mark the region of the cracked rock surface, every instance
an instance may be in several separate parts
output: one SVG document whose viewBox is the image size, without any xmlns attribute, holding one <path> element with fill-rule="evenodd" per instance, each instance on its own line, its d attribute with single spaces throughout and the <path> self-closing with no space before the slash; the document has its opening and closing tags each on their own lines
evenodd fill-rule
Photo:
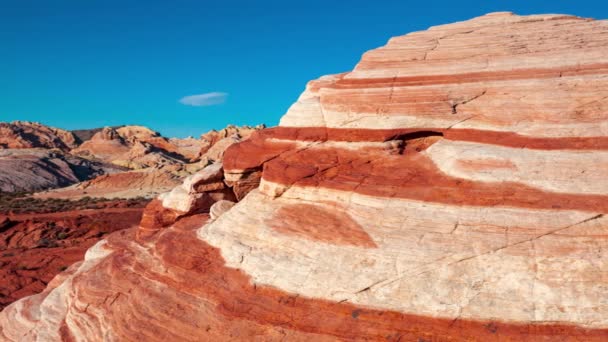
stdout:
<svg viewBox="0 0 608 342">
<path fill-rule="evenodd" d="M 112 234 L 87 252 L 86 260 L 53 279 L 43 293 L 16 302 L 0 313 L 0 338 L 13 341 L 93 340 L 288 341 L 382 340 L 393 341 L 555 341 L 606 341 L 608 328 L 608 186 L 608 22 L 561 15 L 518 16 L 508 13 L 492 13 L 472 20 L 440 26 L 390 39 L 386 46 L 367 52 L 353 71 L 312 81 L 276 127 L 255 132 L 249 139 L 226 149 L 221 170 L 218 164 L 181 186 L 168 201 L 155 200 L 147 209 L 139 228 Z M 181 211 L 182 198 L 199 198 L 220 188 L 232 191 L 235 197 L 212 208 L 213 221 L 205 213 Z"/>
</svg>

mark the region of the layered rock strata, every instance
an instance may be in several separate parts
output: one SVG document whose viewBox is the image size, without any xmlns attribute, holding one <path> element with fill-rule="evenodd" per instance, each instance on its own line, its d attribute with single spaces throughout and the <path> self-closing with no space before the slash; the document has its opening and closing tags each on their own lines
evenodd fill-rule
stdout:
<svg viewBox="0 0 608 342">
<path fill-rule="evenodd" d="M 228 186 L 224 178 L 223 164 L 218 162 L 210 165 L 198 172 L 186 178 L 182 184 L 165 193 L 160 195 L 147 206 L 138 231 L 137 236 L 140 240 L 154 235 L 161 229 L 169 226 L 181 218 L 201 213 L 210 213 L 213 205 L 220 201 L 213 212 L 214 219 L 221 214 L 229 209 L 227 202 L 232 203 L 238 199 L 232 187 Z"/>
<path fill-rule="evenodd" d="M 266 127 L 262 124 L 254 127 L 248 126 L 244 126 L 240 127 L 232 125 L 228 125 L 226 128 L 219 130 L 213 130 L 201 135 L 200 140 L 201 138 L 202 145 L 199 151 L 199 158 L 201 165 L 207 165 L 222 160 L 226 149 L 232 145 L 248 139 L 253 133 Z"/>
<path fill-rule="evenodd" d="M 99 132 L 92 136 L 92 138 L 73 150 L 74 154 L 97 159 L 110 163 L 134 169 L 140 169 L 150 167 L 158 167 L 166 165 L 170 165 L 183 164 L 185 161 L 183 157 L 175 152 L 175 147 L 169 143 L 168 139 L 161 137 L 158 133 L 141 126 L 126 126 L 117 129 L 106 127 Z"/>
<path fill-rule="evenodd" d="M 116 166 L 93 161 L 73 156 L 62 151 L 37 148 L 38 149 L 0 149 L 0 192 L 29 192 L 67 186 L 94 178 L 104 174 L 111 175 L 125 170 Z"/>
<path fill-rule="evenodd" d="M 605 184 L 608 174 L 608 129 L 608 22 L 561 15 L 518 16 L 508 13 L 494 13 L 467 21 L 441 26 L 391 39 L 386 46 L 366 53 L 353 72 L 313 80 L 276 128 L 255 132 L 249 140 L 228 148 L 223 160 L 224 184 L 262 177 L 260 185 L 210 222 L 205 214 L 174 215 L 170 208 L 182 204 L 155 200 L 157 216 L 144 216 L 139 230 L 116 233 L 89 250 L 85 261 L 55 279 L 43 293 L 17 302 L 0 313 L 0 336 L 8 340 L 201 340 L 328 341 L 341 340 L 436 341 L 540 340 L 604 341 L 608 336 L 608 259 L 603 251 L 608 245 L 608 194 Z"/>
<path fill-rule="evenodd" d="M 0 123 L 0 149 L 27 148 L 46 148 L 51 149 L 55 148 L 65 151 L 75 148 L 78 144 L 77 139 L 71 132 L 56 128 L 43 125 L 38 123 L 22 121 L 16 121 L 9 123 Z"/>
<path fill-rule="evenodd" d="M 77 199 L 85 197 L 106 198 L 106 199 L 119 198 L 132 198 L 141 197 L 152 198 L 159 194 L 170 190 L 181 183 L 181 177 L 177 174 L 163 170 L 153 169 L 145 169 L 143 170 L 134 170 L 117 173 L 107 174 L 102 175 L 90 180 L 78 183 L 71 186 L 67 187 L 39 192 L 33 195 L 34 198 L 47 199 L 54 198 Z"/>
</svg>

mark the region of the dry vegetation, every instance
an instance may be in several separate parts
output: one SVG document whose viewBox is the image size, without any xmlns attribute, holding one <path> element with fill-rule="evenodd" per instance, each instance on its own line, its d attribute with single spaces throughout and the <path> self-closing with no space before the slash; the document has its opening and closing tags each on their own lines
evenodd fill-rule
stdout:
<svg viewBox="0 0 608 342">
<path fill-rule="evenodd" d="M 131 208 L 144 207 L 149 201 L 149 199 L 142 197 L 127 199 L 116 198 L 112 199 L 84 197 L 78 200 L 73 200 L 56 198 L 44 199 L 33 198 L 26 193 L 8 193 L 0 192 L 0 214 L 49 213 L 76 210 L 112 208 L 118 207 L 123 208 Z"/>
</svg>

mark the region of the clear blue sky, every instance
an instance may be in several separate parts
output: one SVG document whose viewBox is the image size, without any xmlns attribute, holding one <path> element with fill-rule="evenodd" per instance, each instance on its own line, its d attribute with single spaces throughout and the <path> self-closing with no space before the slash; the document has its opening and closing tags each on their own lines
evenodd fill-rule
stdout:
<svg viewBox="0 0 608 342">
<path fill-rule="evenodd" d="M 29 120 L 69 129 L 125 124 L 143 124 L 170 136 L 197 135 L 212 128 L 221 128 L 228 124 L 276 124 L 292 102 L 297 98 L 308 80 L 327 74 L 351 70 L 365 51 L 385 44 L 388 38 L 440 24 L 466 19 L 494 11 L 511 11 L 519 14 L 564 13 L 600 19 L 608 18 L 608 2 L 604 0 L 466 0 L 452 1 L 315 0 L 299 1 L 239 0 L 199 1 L 71 0 L 0 0 L 0 121 Z M 186 96 L 213 92 L 228 93 L 223 104 L 218 94 L 205 97 L 179 100 Z M 206 103 L 214 104 L 209 106 L 191 106 Z"/>
</svg>

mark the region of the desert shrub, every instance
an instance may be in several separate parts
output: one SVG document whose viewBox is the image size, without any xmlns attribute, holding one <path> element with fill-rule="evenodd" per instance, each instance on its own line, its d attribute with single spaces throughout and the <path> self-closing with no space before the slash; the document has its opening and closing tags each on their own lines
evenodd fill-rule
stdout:
<svg viewBox="0 0 608 342">
<path fill-rule="evenodd" d="M 52 248 L 57 247 L 59 246 L 56 241 L 49 239 L 45 238 L 41 238 L 38 242 L 37 247 L 40 248 Z"/>
</svg>

